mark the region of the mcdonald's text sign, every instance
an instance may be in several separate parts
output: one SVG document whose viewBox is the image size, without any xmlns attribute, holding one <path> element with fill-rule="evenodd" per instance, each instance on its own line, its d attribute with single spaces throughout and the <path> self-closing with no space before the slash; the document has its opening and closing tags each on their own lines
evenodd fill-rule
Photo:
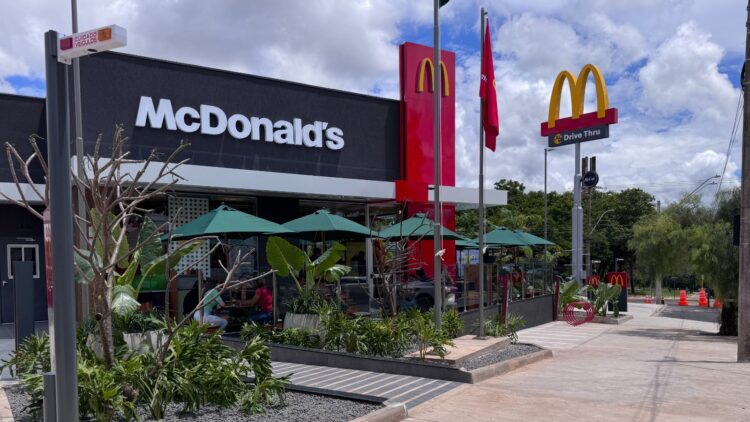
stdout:
<svg viewBox="0 0 750 422">
<path fill-rule="evenodd" d="M 541 135 L 549 137 L 550 146 L 561 146 L 567 143 L 554 144 L 554 135 L 560 134 L 569 136 L 567 144 L 605 138 L 604 133 L 596 128 L 617 123 L 618 119 L 618 113 L 616 108 L 609 108 L 606 84 L 601 72 L 595 65 L 587 64 L 581 70 L 577 78 L 573 74 L 566 70 L 559 73 L 554 83 L 550 100 L 548 120 L 541 124 Z M 596 90 L 597 108 L 596 112 L 584 113 L 584 106 L 586 86 L 589 75 L 593 77 Z M 571 117 L 559 118 L 563 84 L 564 85 L 566 81 L 569 85 L 572 113 Z M 585 135 L 581 131 L 587 129 L 595 129 L 600 133 Z M 588 139 L 582 138 L 588 135 Z"/>
</svg>

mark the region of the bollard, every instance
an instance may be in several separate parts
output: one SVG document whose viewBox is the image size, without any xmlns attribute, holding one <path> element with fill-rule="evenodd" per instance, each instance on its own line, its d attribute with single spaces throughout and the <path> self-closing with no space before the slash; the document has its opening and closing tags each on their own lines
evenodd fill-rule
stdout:
<svg viewBox="0 0 750 422">
<path fill-rule="evenodd" d="M 47 372 L 43 374 L 43 388 L 44 392 L 43 405 L 43 414 L 44 422 L 56 422 L 56 405 L 55 382 L 55 372 Z"/>
</svg>

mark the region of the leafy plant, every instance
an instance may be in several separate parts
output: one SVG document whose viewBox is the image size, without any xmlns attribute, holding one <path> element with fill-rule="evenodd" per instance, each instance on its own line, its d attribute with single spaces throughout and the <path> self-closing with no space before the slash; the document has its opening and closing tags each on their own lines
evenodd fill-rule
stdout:
<svg viewBox="0 0 750 422">
<path fill-rule="evenodd" d="M 444 312 L 442 316 L 442 328 L 446 334 L 450 338 L 457 338 L 463 333 L 465 325 L 463 320 L 460 316 L 458 312 L 455 308 L 450 308 Z"/>
<path fill-rule="evenodd" d="M 559 298 L 558 303 L 558 313 L 562 312 L 565 306 L 569 304 L 574 302 L 587 301 L 587 298 L 580 293 L 583 288 L 581 288 L 576 280 L 571 280 L 560 284 Z"/>
<path fill-rule="evenodd" d="M 127 420 L 131 420 L 135 414 L 135 404 L 124 396 L 120 382 L 116 378 L 114 372 L 106 369 L 98 363 L 94 363 L 78 358 L 78 382 L 79 414 L 85 417 L 91 414 L 96 422 L 107 422 L 112 421 L 118 412 Z"/>
<path fill-rule="evenodd" d="M 511 343 L 515 344 L 518 339 L 517 331 L 521 329 L 526 325 L 523 317 L 515 314 L 509 314 L 504 322 L 502 317 L 499 313 L 496 318 L 485 322 L 485 333 L 490 336 L 495 337 L 501 337 L 506 336 L 511 339 Z"/>
<path fill-rule="evenodd" d="M 119 331 L 122 333 L 142 333 L 148 331 L 166 329 L 166 323 L 163 315 L 161 312 L 153 310 L 155 311 L 143 312 L 134 312 L 115 316 L 113 322 L 115 330 Z"/>
<path fill-rule="evenodd" d="M 50 371 L 50 346 L 48 334 L 46 332 L 41 334 L 35 334 L 30 336 L 21 343 L 16 351 L 12 352 L 8 360 L 3 360 L 0 364 L 0 372 L 7 368 L 12 376 L 30 374 L 40 374 Z"/>
<path fill-rule="evenodd" d="M 622 289 L 620 285 L 612 284 L 601 282 L 595 290 L 591 285 L 589 288 L 594 294 L 594 301 L 593 306 L 597 315 L 606 316 L 607 308 L 607 304 L 611 301 L 615 301 L 619 296 Z"/>
<path fill-rule="evenodd" d="M 275 236 L 268 237 L 266 253 L 268 262 L 273 270 L 281 277 L 291 277 L 297 286 L 298 298 L 289 303 L 291 312 L 300 313 L 316 313 L 319 307 L 323 304 L 323 300 L 318 291 L 319 282 L 338 283 L 341 277 L 349 273 L 352 268 L 338 263 L 347 249 L 343 245 L 335 243 L 319 257 L 313 261 L 307 255 L 304 251 L 282 238 Z M 304 281 L 298 278 L 300 273 L 304 274 Z"/>
<path fill-rule="evenodd" d="M 418 350 L 420 359 L 424 360 L 428 352 L 443 358 L 447 355 L 447 350 L 446 346 L 453 346 L 454 344 L 444 331 L 436 327 L 434 322 L 429 313 L 421 313 L 418 309 L 414 309 L 407 312 L 407 316 L 412 322 L 410 329 L 413 340 Z"/>
</svg>

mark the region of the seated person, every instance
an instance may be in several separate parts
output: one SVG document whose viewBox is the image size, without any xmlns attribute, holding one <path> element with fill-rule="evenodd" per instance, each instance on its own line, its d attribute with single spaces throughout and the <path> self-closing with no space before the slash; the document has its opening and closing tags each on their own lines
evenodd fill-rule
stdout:
<svg viewBox="0 0 750 422">
<path fill-rule="evenodd" d="M 228 321 L 214 314 L 214 311 L 226 305 L 225 304 L 217 289 L 217 283 L 214 281 L 208 281 L 204 284 L 206 289 L 210 289 L 205 294 L 203 300 L 204 305 L 203 310 L 197 310 L 193 316 L 196 321 L 201 321 L 201 317 L 204 324 L 208 324 L 212 327 L 217 327 L 222 330 L 226 328 Z"/>
<path fill-rule="evenodd" d="M 265 285 L 265 280 L 261 278 L 257 282 L 255 293 L 249 303 L 249 306 L 258 306 L 260 310 L 249 317 L 249 321 L 255 322 L 257 323 L 272 322 L 273 306 L 273 296 L 269 289 Z"/>
</svg>

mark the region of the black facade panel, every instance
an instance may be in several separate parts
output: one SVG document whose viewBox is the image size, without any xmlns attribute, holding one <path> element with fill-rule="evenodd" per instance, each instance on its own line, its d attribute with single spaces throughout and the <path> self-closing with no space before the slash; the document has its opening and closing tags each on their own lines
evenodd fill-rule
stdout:
<svg viewBox="0 0 750 422">
<path fill-rule="evenodd" d="M 13 144 L 23 159 L 28 158 L 33 151 L 28 141 L 30 135 L 37 135 L 43 138 L 46 136 L 45 99 L 4 94 L 0 94 L 0 141 L 3 147 L 2 154 L 0 154 L 0 182 L 12 182 L 13 180 L 4 147 L 6 142 Z M 43 183 L 43 173 L 37 161 L 34 161 L 30 167 L 31 176 L 38 183 Z M 38 139 L 38 144 L 42 153 L 46 158 L 46 142 Z M 19 174 L 20 181 L 25 183 L 25 179 Z"/>
<path fill-rule="evenodd" d="M 110 141 L 115 123 L 122 123 L 130 140 L 130 150 L 141 158 L 154 148 L 166 155 L 184 140 L 192 144 L 181 158 L 190 158 L 190 164 L 298 174 L 391 181 L 400 177 L 399 101 L 343 92 L 276 80 L 114 53 L 101 53 L 81 59 L 81 71 L 84 137 L 89 149 L 98 135 L 102 134 L 105 141 Z M 219 107 L 228 117 L 234 114 L 267 118 L 272 121 L 301 119 L 303 125 L 319 121 L 342 129 L 345 145 L 341 150 L 281 144 L 249 139 L 237 140 L 227 132 L 217 135 L 210 135 L 134 126 L 141 95 L 151 97 L 156 107 L 160 99 L 169 99 L 175 112 L 181 107 L 188 106 L 198 110 L 201 104 Z"/>
</svg>

